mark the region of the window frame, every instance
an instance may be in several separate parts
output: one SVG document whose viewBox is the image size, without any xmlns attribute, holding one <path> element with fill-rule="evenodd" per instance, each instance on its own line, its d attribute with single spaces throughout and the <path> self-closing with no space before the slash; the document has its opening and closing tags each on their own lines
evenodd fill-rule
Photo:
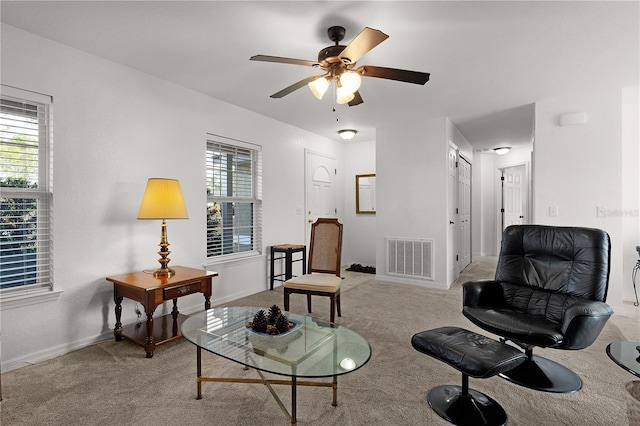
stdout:
<svg viewBox="0 0 640 426">
<path fill-rule="evenodd" d="M 35 105 L 38 116 L 38 184 L 37 188 L 2 187 L 2 196 L 6 198 L 15 198 L 34 199 L 38 200 L 37 227 L 46 230 L 45 234 L 38 237 L 39 241 L 44 240 L 44 244 L 38 244 L 36 255 L 37 274 L 38 278 L 36 284 L 26 284 L 0 289 L 0 302 L 3 308 L 13 308 L 56 299 L 62 291 L 54 289 L 53 268 L 53 200 L 52 155 L 53 146 L 52 129 L 52 110 L 53 100 L 51 96 L 6 85 L 0 85 L 0 96 L 5 100 L 28 104 Z"/>
<path fill-rule="evenodd" d="M 259 145 L 210 133 L 207 133 L 205 174 L 207 180 L 206 187 L 209 188 L 210 166 L 208 158 L 213 146 L 220 146 L 229 150 L 242 149 L 250 150 L 251 156 L 251 196 L 245 196 L 206 194 L 206 207 L 207 211 L 206 230 L 207 235 L 205 256 L 207 265 L 237 260 L 257 256 L 262 254 L 262 160 L 262 147 Z M 209 256 L 209 212 L 208 214 L 209 204 L 214 202 L 225 203 L 252 203 L 252 249 L 244 251 L 235 251 L 231 253 L 213 255 Z"/>
</svg>

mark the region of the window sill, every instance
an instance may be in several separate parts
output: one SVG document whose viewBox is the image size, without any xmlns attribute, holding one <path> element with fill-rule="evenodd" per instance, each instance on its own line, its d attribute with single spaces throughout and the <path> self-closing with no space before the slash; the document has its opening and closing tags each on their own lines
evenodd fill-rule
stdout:
<svg viewBox="0 0 640 426">
<path fill-rule="evenodd" d="M 32 289 L 30 290 L 26 290 L 11 292 L 11 294 L 0 294 L 0 308 L 4 310 L 17 308 L 32 305 L 56 301 L 63 290 L 37 289 Z"/>
<path fill-rule="evenodd" d="M 253 251 L 240 254 L 223 256 L 212 258 L 208 258 L 203 266 L 206 270 L 207 269 L 215 268 L 216 266 L 232 264 L 252 262 L 264 256 L 264 255 L 256 251 Z"/>
</svg>

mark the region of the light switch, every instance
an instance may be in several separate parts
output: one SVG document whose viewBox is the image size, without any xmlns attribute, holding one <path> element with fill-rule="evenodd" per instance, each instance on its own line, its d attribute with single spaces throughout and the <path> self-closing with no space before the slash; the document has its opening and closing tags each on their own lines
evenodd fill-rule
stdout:
<svg viewBox="0 0 640 426">
<path fill-rule="evenodd" d="M 552 217 L 558 217 L 559 213 L 558 212 L 558 206 L 549 206 L 549 216 Z"/>
</svg>

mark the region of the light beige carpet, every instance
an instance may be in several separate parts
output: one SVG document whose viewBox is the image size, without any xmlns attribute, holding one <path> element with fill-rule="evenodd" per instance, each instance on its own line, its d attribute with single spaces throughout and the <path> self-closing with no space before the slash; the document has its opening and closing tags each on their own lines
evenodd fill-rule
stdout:
<svg viewBox="0 0 640 426">
<path fill-rule="evenodd" d="M 145 359 L 143 349 L 127 341 L 117 343 L 110 340 L 56 358 L 3 374 L 2 379 L 4 401 L 0 403 L 1 425 L 286 425 L 288 421 L 263 385 L 203 383 L 203 400 L 196 400 L 195 346 L 183 340 L 158 347 L 153 359 Z M 342 293 L 342 317 L 337 322 L 360 333 L 370 341 L 372 349 L 371 361 L 361 369 L 339 378 L 338 407 L 331 407 L 331 389 L 302 387 L 298 392 L 298 425 L 448 425 L 430 410 L 425 395 L 431 387 L 446 383 L 459 384 L 462 376 L 456 370 L 414 350 L 409 341 L 415 332 L 446 325 L 454 325 L 478 331 L 461 313 L 460 281 L 472 278 L 491 278 L 495 260 L 490 258 L 473 262 L 448 292 L 388 282 L 376 282 L 372 275 L 347 272 Z M 541 354 L 563 363 L 576 371 L 584 381 L 583 390 L 574 394 L 548 394 L 521 388 L 497 377 L 470 380 L 470 386 L 490 395 L 500 402 L 508 413 L 510 425 L 627 425 L 623 384 L 635 378 L 614 364 L 604 351 L 610 341 L 640 340 L 637 309 L 628 304 L 629 316 L 612 317 L 595 345 L 581 351 L 536 350 Z M 254 371 L 243 371 L 238 364 L 204 353 L 205 374 L 234 377 L 257 377 Z M 282 305 L 281 288 L 271 291 L 265 291 L 237 301 L 232 304 L 269 306 L 274 303 Z M 314 298 L 314 316 L 328 319 L 328 298 Z M 305 297 L 293 295 L 291 311 L 305 313 Z M 283 401 L 289 401 L 289 387 L 276 387 Z"/>
</svg>

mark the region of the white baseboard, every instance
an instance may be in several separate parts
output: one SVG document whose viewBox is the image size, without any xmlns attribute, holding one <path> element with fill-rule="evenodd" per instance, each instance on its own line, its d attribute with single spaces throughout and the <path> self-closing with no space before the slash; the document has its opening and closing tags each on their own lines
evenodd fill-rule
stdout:
<svg viewBox="0 0 640 426">
<path fill-rule="evenodd" d="M 421 279 L 414 279 L 402 277 L 391 275 L 380 274 L 376 274 L 376 281 L 380 280 L 384 281 L 388 281 L 394 283 L 400 283 L 414 285 L 420 287 L 438 289 L 448 289 L 445 283 L 442 283 L 434 281 Z"/>
</svg>

